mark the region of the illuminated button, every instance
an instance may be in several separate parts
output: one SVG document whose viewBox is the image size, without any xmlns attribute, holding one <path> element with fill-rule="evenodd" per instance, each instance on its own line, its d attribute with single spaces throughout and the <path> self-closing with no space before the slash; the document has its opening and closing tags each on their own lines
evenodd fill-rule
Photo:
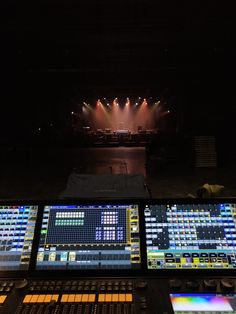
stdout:
<svg viewBox="0 0 236 314">
<path fill-rule="evenodd" d="M 3 304 L 7 296 L 5 295 L 0 295 L 0 304 Z"/>
<path fill-rule="evenodd" d="M 124 294 L 120 294 L 118 295 L 119 301 L 120 302 L 125 302 L 126 300 L 126 295 Z"/>
<path fill-rule="evenodd" d="M 76 294 L 75 297 L 75 301 L 73 302 L 81 302 L 82 296 L 81 294 Z"/>
<path fill-rule="evenodd" d="M 104 302 L 105 300 L 105 294 L 99 294 L 98 298 L 98 302 Z"/>
<path fill-rule="evenodd" d="M 95 296 L 97 295 L 93 294 L 90 294 L 88 298 L 88 302 L 95 302 Z"/>
<path fill-rule="evenodd" d="M 112 298 L 112 295 L 110 294 L 106 294 L 105 297 L 105 302 L 111 302 Z"/>
<path fill-rule="evenodd" d="M 81 302 L 88 302 L 88 294 L 83 294 L 82 297 Z"/>
<path fill-rule="evenodd" d="M 63 294 L 61 298 L 61 302 L 68 302 L 68 299 L 69 295 L 67 294 Z"/>
<path fill-rule="evenodd" d="M 75 298 L 75 294 L 70 294 L 68 297 L 68 301 L 66 302 L 74 302 Z"/>
<path fill-rule="evenodd" d="M 59 295 L 52 295 L 51 301 L 53 301 L 57 302 L 59 297 Z"/>
<path fill-rule="evenodd" d="M 112 294 L 112 302 L 118 302 L 119 300 L 118 294 Z"/>
<path fill-rule="evenodd" d="M 26 295 L 24 298 L 23 303 L 29 303 L 32 297 L 32 295 Z"/>
<path fill-rule="evenodd" d="M 30 301 L 30 303 L 36 303 L 39 296 L 40 295 L 33 295 Z"/>
<path fill-rule="evenodd" d="M 133 299 L 132 294 L 126 294 L 125 296 L 126 302 L 132 302 Z"/>
<path fill-rule="evenodd" d="M 43 303 L 45 298 L 45 294 L 41 295 L 40 294 L 37 300 L 37 303 Z"/>
<path fill-rule="evenodd" d="M 49 295 L 49 294 L 45 296 L 44 303 L 49 303 L 51 301 L 52 295 Z"/>
</svg>

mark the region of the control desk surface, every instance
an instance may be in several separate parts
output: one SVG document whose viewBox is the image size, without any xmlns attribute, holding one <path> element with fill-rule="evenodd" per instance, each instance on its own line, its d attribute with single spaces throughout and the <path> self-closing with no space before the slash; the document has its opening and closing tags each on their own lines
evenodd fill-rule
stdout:
<svg viewBox="0 0 236 314">
<path fill-rule="evenodd" d="M 0 313 L 53 313 L 116 314 L 131 313 L 136 314 L 236 313 L 236 201 L 228 199 L 204 200 L 117 200 L 101 201 L 97 200 L 53 201 L 44 202 L 28 201 L 0 202 Z"/>
</svg>

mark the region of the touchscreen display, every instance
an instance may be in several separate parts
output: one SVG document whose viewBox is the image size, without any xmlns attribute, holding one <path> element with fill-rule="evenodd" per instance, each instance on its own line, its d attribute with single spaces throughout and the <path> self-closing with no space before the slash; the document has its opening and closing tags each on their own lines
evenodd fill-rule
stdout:
<svg viewBox="0 0 236 314">
<path fill-rule="evenodd" d="M 147 265 L 148 269 L 211 269 L 236 269 L 236 204 L 223 203 L 219 204 L 192 204 L 146 205 L 144 212 L 145 218 L 146 249 L 147 253 Z"/>
<path fill-rule="evenodd" d="M 132 204 L 119 205 L 109 204 L 100 205 L 92 204 L 91 205 L 45 206 L 44 209 L 41 231 L 37 257 L 36 269 L 44 270 L 49 269 L 139 269 L 141 264 L 140 251 L 139 216 L 138 205 Z"/>
<path fill-rule="evenodd" d="M 232 295 L 210 294 L 188 294 L 182 293 L 184 294 L 171 294 L 170 296 L 173 309 L 175 314 L 182 314 L 180 313 L 191 314 L 192 312 L 203 313 L 236 313 L 236 295 Z"/>
<path fill-rule="evenodd" d="M 35 226 L 37 216 L 38 206 L 21 205 L 11 206 L 7 205 L 7 206 L 0 205 L 0 271 L 4 271 L 27 270 L 29 266 L 33 240 L 34 236 Z"/>
</svg>

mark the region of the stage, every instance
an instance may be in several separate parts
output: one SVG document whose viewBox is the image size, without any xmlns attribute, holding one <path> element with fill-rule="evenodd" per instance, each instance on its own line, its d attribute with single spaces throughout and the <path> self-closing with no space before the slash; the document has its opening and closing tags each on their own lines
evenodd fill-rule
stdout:
<svg viewBox="0 0 236 314">
<path fill-rule="evenodd" d="M 151 129 L 143 130 L 141 127 L 138 132 L 133 132 L 129 130 L 125 129 L 120 129 L 112 131 L 112 129 L 102 129 L 92 130 L 88 127 L 84 127 L 82 132 L 80 131 L 75 132 L 79 137 L 83 139 L 82 142 L 86 144 L 93 147 L 115 147 L 119 146 L 138 147 L 144 147 L 148 144 L 152 143 L 158 135 L 158 129 Z"/>
<path fill-rule="evenodd" d="M 105 146 L 109 147 L 116 146 L 129 146 L 134 147 L 145 146 L 153 140 L 159 132 L 161 130 L 165 129 L 169 119 L 172 114 L 167 103 L 151 97 L 145 98 L 139 97 L 135 99 L 128 98 L 124 99 L 116 98 L 112 99 L 114 100 L 105 98 L 94 101 L 80 102 L 71 109 L 71 121 L 74 134 L 82 138 L 82 142 L 83 142 L 90 146 Z"/>
</svg>

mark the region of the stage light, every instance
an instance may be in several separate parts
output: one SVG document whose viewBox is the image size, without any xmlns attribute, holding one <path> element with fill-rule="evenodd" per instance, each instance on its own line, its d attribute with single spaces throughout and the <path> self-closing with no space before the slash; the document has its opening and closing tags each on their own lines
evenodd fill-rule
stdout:
<svg viewBox="0 0 236 314">
<path fill-rule="evenodd" d="M 130 101 L 128 97 L 127 97 L 125 106 L 128 106 L 130 103 Z"/>
<path fill-rule="evenodd" d="M 71 115 L 74 115 L 74 112 L 72 110 Z"/>
<path fill-rule="evenodd" d="M 117 105 L 117 98 L 118 100 L 117 96 L 113 101 L 113 105 Z"/>
<path fill-rule="evenodd" d="M 41 128 L 39 126 L 38 131 L 41 131 Z"/>
<path fill-rule="evenodd" d="M 97 101 L 97 106 L 101 106 L 99 105 L 102 104 L 99 98 Z"/>
</svg>

